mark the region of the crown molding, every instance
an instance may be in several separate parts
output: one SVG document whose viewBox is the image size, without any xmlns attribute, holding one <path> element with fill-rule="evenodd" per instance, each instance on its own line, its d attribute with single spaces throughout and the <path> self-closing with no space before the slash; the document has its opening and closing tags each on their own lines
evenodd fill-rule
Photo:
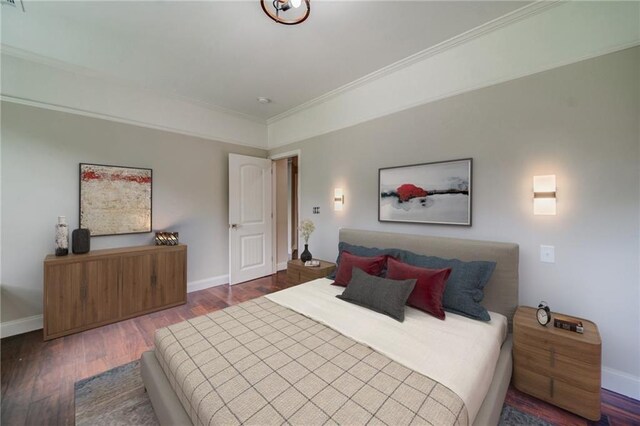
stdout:
<svg viewBox="0 0 640 426">
<path fill-rule="evenodd" d="M 61 70 L 76 74 L 99 79 L 125 88 L 129 88 L 146 92 L 153 95 L 171 99 L 182 102 L 186 102 L 216 112 L 230 115 L 260 124 L 266 124 L 266 120 L 252 115 L 243 113 L 235 110 L 228 109 L 212 103 L 168 92 L 147 86 L 143 86 L 108 73 L 98 71 L 82 66 L 59 60 L 8 45 L 0 42 L 0 54 L 5 55 Z"/>
<path fill-rule="evenodd" d="M 266 123 L 270 125 L 292 115 L 327 101 L 349 91 L 419 62 L 489 33 L 557 6 L 562 3 L 562 0 L 538 0 L 495 19 L 407 57 L 393 63 L 315 98 L 267 119 Z"/>
<path fill-rule="evenodd" d="M 12 103 L 67 113 L 125 124 L 184 135 L 208 140 L 212 141 L 261 149 L 267 149 L 263 146 L 223 137 L 213 137 L 209 135 L 185 130 L 168 126 L 163 126 L 151 123 L 100 113 L 55 104 L 36 100 L 22 98 L 10 95 L 0 94 L 0 101 Z"/>
<path fill-rule="evenodd" d="M 139 87 L 117 78 L 80 67 L 2 45 L 0 52 L 2 60 L 2 82 L 0 94 L 5 101 L 76 114 L 193 136 L 222 142 L 267 149 L 267 127 L 265 121 L 213 106 Z"/>
<path fill-rule="evenodd" d="M 442 99 L 534 74 L 628 48 L 640 45 L 640 27 L 637 20 L 640 15 L 640 2 L 612 2 L 555 1 L 551 3 L 535 3 L 498 20 L 434 47 L 327 94 L 268 121 L 268 149 L 274 149 Z"/>
</svg>

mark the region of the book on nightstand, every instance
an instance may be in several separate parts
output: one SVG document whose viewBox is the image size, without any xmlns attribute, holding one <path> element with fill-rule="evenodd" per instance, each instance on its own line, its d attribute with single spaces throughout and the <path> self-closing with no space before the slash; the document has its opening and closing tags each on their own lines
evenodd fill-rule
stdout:
<svg viewBox="0 0 640 426">
<path fill-rule="evenodd" d="M 582 321 L 570 317 L 559 315 L 554 315 L 554 327 L 559 328 L 570 331 L 580 333 L 584 333 L 584 329 Z"/>
</svg>

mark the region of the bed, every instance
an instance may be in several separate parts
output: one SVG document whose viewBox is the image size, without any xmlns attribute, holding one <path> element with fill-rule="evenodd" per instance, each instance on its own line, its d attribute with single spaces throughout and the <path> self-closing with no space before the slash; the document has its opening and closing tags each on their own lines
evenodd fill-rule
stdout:
<svg viewBox="0 0 640 426">
<path fill-rule="evenodd" d="M 485 289 L 482 305 L 490 311 L 491 322 L 480 322 L 447 312 L 447 321 L 440 321 L 412 308 L 407 307 L 405 321 L 400 323 L 361 307 L 338 300 L 335 296 L 344 289 L 330 285 L 330 280 L 320 279 L 158 330 L 155 337 L 156 349 L 142 354 L 141 374 L 160 424 L 280 424 L 286 421 L 295 424 L 391 424 L 412 423 L 497 425 L 511 375 L 511 325 L 518 299 L 518 248 L 516 244 L 409 235 L 341 228 L 339 238 L 341 242 L 368 247 L 391 247 L 415 253 L 467 261 L 484 260 L 496 262 L 496 267 Z"/>
</svg>

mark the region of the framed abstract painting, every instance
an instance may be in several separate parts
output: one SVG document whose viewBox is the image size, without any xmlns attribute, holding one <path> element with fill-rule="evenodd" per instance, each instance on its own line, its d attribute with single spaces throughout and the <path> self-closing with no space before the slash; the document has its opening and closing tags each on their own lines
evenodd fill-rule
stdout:
<svg viewBox="0 0 640 426">
<path fill-rule="evenodd" d="M 145 233 L 151 232 L 152 226 L 152 169 L 80 163 L 79 167 L 80 177 L 80 228 L 89 228 L 91 236 L 117 235 L 122 234 Z"/>
<path fill-rule="evenodd" d="M 378 221 L 383 222 L 399 222 L 471 226 L 472 162 L 471 158 L 386 168 L 379 169 L 378 212 Z"/>
</svg>

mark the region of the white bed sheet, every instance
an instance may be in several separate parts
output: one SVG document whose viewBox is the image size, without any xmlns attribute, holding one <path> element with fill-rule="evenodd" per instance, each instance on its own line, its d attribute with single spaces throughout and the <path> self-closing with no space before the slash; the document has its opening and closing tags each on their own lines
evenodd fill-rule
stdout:
<svg viewBox="0 0 640 426">
<path fill-rule="evenodd" d="M 460 396 L 465 403 L 472 424 L 489 389 L 502 345 L 508 333 L 507 317 L 490 311 L 491 322 L 482 322 L 447 312 L 446 320 L 442 321 L 413 308 L 406 307 L 405 321 L 401 323 L 386 316 L 336 298 L 336 294 L 341 294 L 344 288 L 330 285 L 332 280 L 322 278 L 265 296 L 279 304 L 294 310 L 324 324 L 361 343 L 365 344 L 396 361 L 443 384 Z"/>
</svg>

